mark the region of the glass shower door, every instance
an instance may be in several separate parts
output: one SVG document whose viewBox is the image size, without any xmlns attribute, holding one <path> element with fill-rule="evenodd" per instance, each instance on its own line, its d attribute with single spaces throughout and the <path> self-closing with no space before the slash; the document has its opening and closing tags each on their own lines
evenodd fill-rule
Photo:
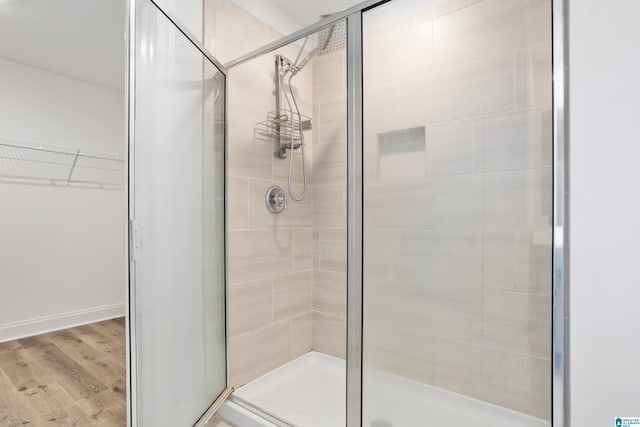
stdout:
<svg viewBox="0 0 640 427">
<path fill-rule="evenodd" d="M 551 408 L 552 209 L 551 0 L 522 1 L 506 0 L 444 1 L 394 0 L 363 13 L 363 165 L 363 265 L 363 425 L 399 427 L 425 425 L 508 427 L 549 427 Z"/>
<path fill-rule="evenodd" d="M 225 153 L 224 134 L 225 77 L 207 57 L 149 0 L 136 0 L 135 5 L 134 55 L 131 59 L 133 74 L 130 84 L 130 152 L 130 189 L 131 251 L 130 290 L 133 413 L 135 426 L 171 427 L 194 425 L 226 388 L 224 184 Z"/>
</svg>

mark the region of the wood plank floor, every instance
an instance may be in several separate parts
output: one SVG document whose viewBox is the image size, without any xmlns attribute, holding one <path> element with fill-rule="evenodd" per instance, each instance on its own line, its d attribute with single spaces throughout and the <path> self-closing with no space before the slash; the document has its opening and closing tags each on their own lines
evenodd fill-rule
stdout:
<svg viewBox="0 0 640 427">
<path fill-rule="evenodd" d="M 76 426 L 126 426 L 126 388 L 125 329 L 124 318 L 119 318 L 0 344 L 0 426 L 42 426 L 53 425 Z"/>
</svg>

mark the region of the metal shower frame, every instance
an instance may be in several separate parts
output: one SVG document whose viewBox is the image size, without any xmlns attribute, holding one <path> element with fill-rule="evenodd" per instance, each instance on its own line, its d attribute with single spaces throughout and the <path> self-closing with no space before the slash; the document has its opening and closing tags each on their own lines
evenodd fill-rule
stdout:
<svg viewBox="0 0 640 427">
<path fill-rule="evenodd" d="M 362 38 L 362 13 L 393 0 L 367 0 L 237 58 L 225 64 L 220 63 L 171 15 L 163 12 L 198 49 L 226 75 L 228 70 L 259 56 L 264 55 L 343 20 L 347 20 L 347 90 L 348 168 L 347 213 L 348 217 L 347 310 L 347 377 L 346 381 L 347 413 L 346 426 L 351 427 L 362 426 L 362 343 L 363 323 L 362 238 L 363 188 L 362 183 L 363 147 Z M 552 427 L 570 427 L 569 349 L 569 183 L 568 26 L 568 0 L 552 0 L 553 132 L 553 246 L 552 285 L 553 289 L 552 336 Z M 135 38 L 135 0 L 128 0 L 128 75 L 126 87 L 129 129 L 135 120 L 133 107 L 136 103 L 128 80 L 134 78 Z M 135 350 L 130 341 L 135 329 L 135 320 L 130 317 L 128 323 L 127 345 L 129 357 L 127 361 L 128 382 L 129 426 L 135 419 L 135 381 L 131 380 Z M 133 171 L 133 135 L 127 132 L 128 150 L 128 171 Z M 129 176 L 127 203 L 133 203 L 134 186 Z M 127 303 L 127 314 L 135 300 L 135 290 L 130 288 Z M 131 275 L 129 267 L 126 274 Z"/>
</svg>

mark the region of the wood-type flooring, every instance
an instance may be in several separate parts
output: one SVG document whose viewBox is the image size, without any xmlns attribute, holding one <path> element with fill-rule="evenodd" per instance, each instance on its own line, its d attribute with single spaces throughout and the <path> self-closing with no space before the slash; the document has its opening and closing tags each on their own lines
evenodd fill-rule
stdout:
<svg viewBox="0 0 640 427">
<path fill-rule="evenodd" d="M 0 426 L 48 426 L 52 425 L 75 426 L 126 426 L 126 392 L 125 325 L 123 317 L 8 342 L 0 343 Z"/>
</svg>

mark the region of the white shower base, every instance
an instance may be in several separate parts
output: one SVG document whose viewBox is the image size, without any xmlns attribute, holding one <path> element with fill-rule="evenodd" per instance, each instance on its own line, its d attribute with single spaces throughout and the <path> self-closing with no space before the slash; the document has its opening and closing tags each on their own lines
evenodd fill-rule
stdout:
<svg viewBox="0 0 640 427">
<path fill-rule="evenodd" d="M 375 390 L 366 389 L 363 426 L 408 427 L 430 426 L 483 427 L 550 427 L 548 422 L 461 395 L 378 371 L 368 373 L 366 384 L 375 382 Z M 304 427 L 337 427 L 345 425 L 345 360 L 314 352 L 310 352 L 268 373 L 235 391 L 235 396 L 293 425 Z M 227 405 L 224 411 L 227 418 L 235 405 Z M 238 427 L 245 427 L 236 416 Z M 383 424 L 384 419 L 390 424 Z M 384 390 L 379 394 L 376 390 Z M 253 426 L 258 424 L 246 423 Z"/>
</svg>

